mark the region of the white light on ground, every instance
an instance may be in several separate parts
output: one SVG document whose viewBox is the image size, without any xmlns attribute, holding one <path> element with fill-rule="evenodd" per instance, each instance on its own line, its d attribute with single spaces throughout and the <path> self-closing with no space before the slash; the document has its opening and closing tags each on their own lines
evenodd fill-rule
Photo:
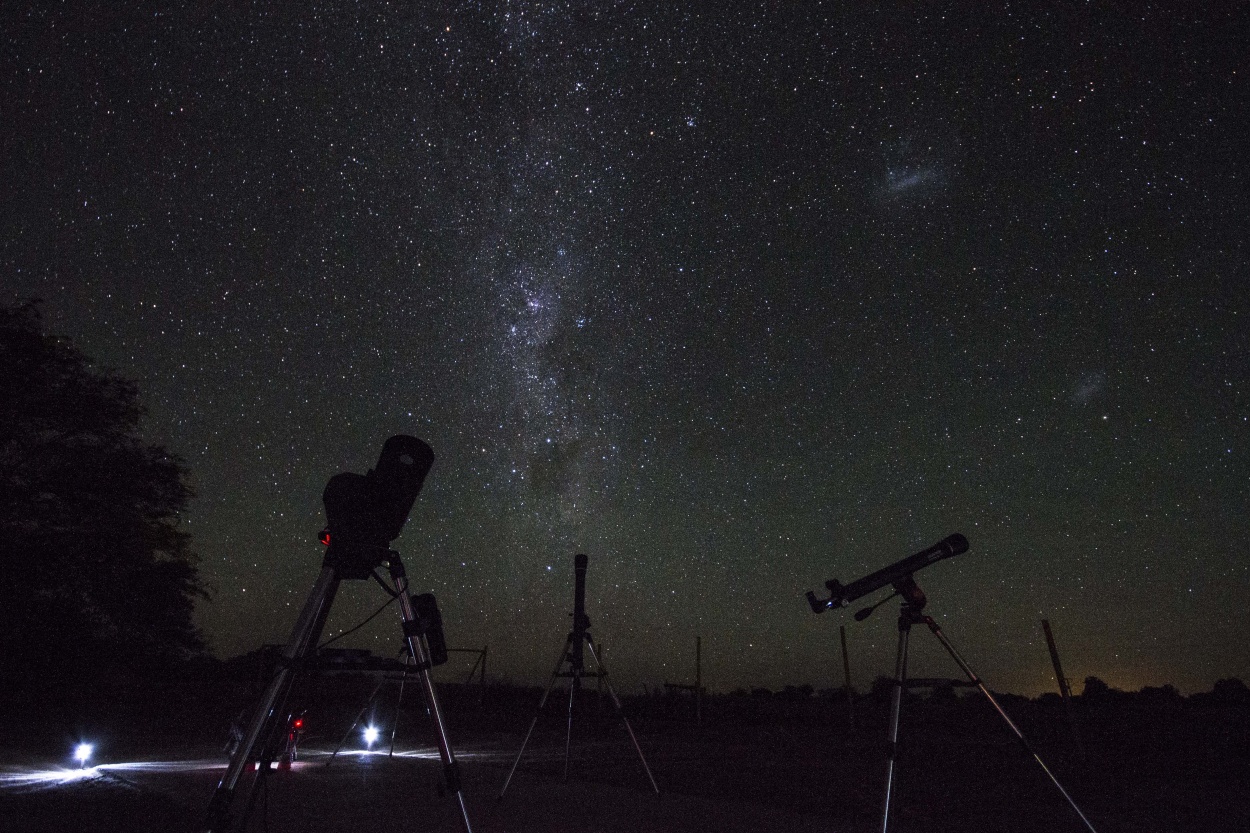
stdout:
<svg viewBox="0 0 1250 833">
<path fill-rule="evenodd" d="M 85 767 L 93 752 L 93 745 L 88 743 L 79 743 L 75 749 L 74 754 L 74 758 L 78 761 L 81 766 Z"/>
<path fill-rule="evenodd" d="M 98 777 L 104 772 L 124 772 L 136 775 L 148 773 L 167 773 L 224 770 L 227 765 L 219 759 L 135 762 L 116 762 L 89 768 L 40 770 L 19 765 L 0 765 L 0 798 L 7 790 L 25 791 L 56 787 Z M 3 824 L 0 819 L 0 829 L 4 829 Z"/>
<path fill-rule="evenodd" d="M 370 724 L 364 731 L 364 738 L 367 745 L 371 747 L 377 740 L 379 736 L 379 730 Z"/>
</svg>

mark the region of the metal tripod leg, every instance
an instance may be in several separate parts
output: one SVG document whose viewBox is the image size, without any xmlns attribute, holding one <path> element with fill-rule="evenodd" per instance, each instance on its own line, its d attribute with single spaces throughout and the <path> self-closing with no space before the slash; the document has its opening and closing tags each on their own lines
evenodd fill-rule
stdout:
<svg viewBox="0 0 1250 833">
<path fill-rule="evenodd" d="M 888 829 L 893 791 L 893 784 L 897 755 L 899 723 L 902 698 L 906 683 L 907 655 L 912 615 L 905 605 L 899 617 L 899 637 L 895 681 L 892 693 L 889 732 L 889 741 L 887 747 L 888 760 L 881 830 L 885 833 Z"/>
<path fill-rule="evenodd" d="M 260 764 L 266 772 L 272 755 L 271 741 L 277 717 L 276 710 L 285 699 L 292 681 L 295 667 L 316 645 L 340 580 L 337 570 L 329 565 L 323 565 L 321 572 L 304 606 L 283 652 L 281 664 L 254 710 L 244 735 L 212 797 L 208 811 L 207 828 L 210 833 L 229 830 L 232 824 L 229 811 L 239 779 L 253 757 L 257 744 L 263 742 L 267 750 L 262 753 Z M 254 788 L 265 773 L 258 770 Z M 250 805 L 242 818 L 245 824 Z"/>
<path fill-rule="evenodd" d="M 547 688 L 542 696 L 519 751 L 502 788 L 499 796 L 501 800 L 505 794 L 530 738 L 545 704 L 559 675 L 562 666 L 568 654 L 572 638 L 570 633 L 559 654 Z"/>
<path fill-rule="evenodd" d="M 455 795 L 460 811 L 460 817 L 465 833 L 473 833 L 462 790 L 459 769 L 446 734 L 444 721 L 430 674 L 431 663 L 429 653 L 421 635 L 421 627 L 408 591 L 408 583 L 403 565 L 397 553 L 392 552 L 389 557 L 389 570 L 400 603 L 406 641 L 417 668 L 422 691 L 436 730 L 436 738 L 443 764 L 446 787 Z"/>
<path fill-rule="evenodd" d="M 401 675 L 400 684 L 396 705 L 395 718 L 393 722 L 388 757 L 393 757 L 399 718 L 402 713 L 402 706 L 405 686 L 408 674 L 408 669 L 412 659 L 411 655 L 405 653 L 404 662 L 404 669 Z"/>
<path fill-rule="evenodd" d="M 563 781 L 567 783 L 571 745 L 571 734 L 573 718 L 574 701 L 576 693 L 580 689 L 581 675 L 581 670 L 574 668 L 570 673 L 570 680 L 566 730 L 566 739 L 564 763 Z"/>
<path fill-rule="evenodd" d="M 625 714 L 620 700 L 608 677 L 606 668 L 601 664 L 592 640 L 587 634 L 586 641 L 587 645 L 596 664 L 596 668 L 602 681 L 607 685 L 608 691 L 615 707 L 625 726 L 655 793 L 659 796 L 660 792 L 630 724 Z"/>
<path fill-rule="evenodd" d="M 931 616 L 924 616 L 923 621 L 938 639 L 951 657 L 969 679 L 984 695 L 1025 749 L 1033 758 L 1079 817 L 1089 833 L 1096 833 L 1095 829 L 1073 799 L 1035 751 L 1030 746 L 1024 735 L 1007 714 L 984 684 L 956 651 L 951 643 Z"/>
</svg>

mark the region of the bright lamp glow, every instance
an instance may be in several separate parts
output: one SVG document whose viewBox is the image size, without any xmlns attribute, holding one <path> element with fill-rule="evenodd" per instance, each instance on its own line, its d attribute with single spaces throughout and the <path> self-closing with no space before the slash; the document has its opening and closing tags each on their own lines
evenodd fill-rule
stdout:
<svg viewBox="0 0 1250 833">
<path fill-rule="evenodd" d="M 88 743 L 79 743 L 75 749 L 74 754 L 74 758 L 79 762 L 81 766 L 85 767 L 93 752 L 93 745 Z"/>
<path fill-rule="evenodd" d="M 367 745 L 371 747 L 377 740 L 379 736 L 379 730 L 370 724 L 364 731 L 364 738 Z"/>
</svg>

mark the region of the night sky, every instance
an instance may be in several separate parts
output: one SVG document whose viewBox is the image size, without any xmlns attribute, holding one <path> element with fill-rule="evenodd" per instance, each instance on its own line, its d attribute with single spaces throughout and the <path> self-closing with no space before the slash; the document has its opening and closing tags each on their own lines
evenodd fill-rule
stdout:
<svg viewBox="0 0 1250 833">
<path fill-rule="evenodd" d="M 0 303 L 41 296 L 48 328 L 141 386 L 148 436 L 184 458 L 198 495 L 182 520 L 216 595 L 197 615 L 218 657 L 285 640 L 320 568 L 321 490 L 334 473 L 370 469 L 386 437 L 405 432 L 426 439 L 438 457 L 397 546 L 416 588 L 437 593 L 452 647 L 490 647 L 489 675 L 544 685 L 569 626 L 575 552 L 590 554 L 587 609 L 619 691 L 694 679 L 695 636 L 703 637 L 704 681 L 712 689 L 842 684 L 838 626 L 846 624 L 855 685 L 894 670 L 896 604 L 857 624 L 846 609 L 814 616 L 802 595 L 835 577 L 846 583 L 959 531 L 972 549 L 916 575 L 947 635 L 992 688 L 1029 694 L 1056 689 L 1039 619 L 1050 619 L 1069 679 L 1095 675 L 1124 690 L 1170 683 L 1189 693 L 1250 671 L 1245 605 L 1250 592 L 1250 309 L 1246 161 L 1248 13 L 1209 4 L 1078 4 L 734 3 L 700 13 L 670 3 L 589 2 L 5 3 L 0 43 Z M 354 625 L 387 598 L 369 581 L 344 584 L 326 635 Z M 400 646 L 398 612 L 339 642 L 394 657 Z M 923 629 L 913 637 L 912 674 L 956 678 L 958 670 Z M 462 654 L 439 674 L 459 680 L 472 660 Z"/>
</svg>

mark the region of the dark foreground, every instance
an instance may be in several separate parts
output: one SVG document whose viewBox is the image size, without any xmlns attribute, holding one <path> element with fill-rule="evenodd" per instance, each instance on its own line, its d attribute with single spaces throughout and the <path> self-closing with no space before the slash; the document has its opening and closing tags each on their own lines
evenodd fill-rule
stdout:
<svg viewBox="0 0 1250 833">
<path fill-rule="evenodd" d="M 514 715 L 515 732 L 459 722 L 451 728 L 474 830 L 490 833 L 618 831 L 879 831 L 884 774 L 885 715 L 866 701 L 854 732 L 828 720 L 835 704 L 813 700 L 802 708 L 812 719 L 781 718 L 746 699 L 702 725 L 642 709 L 633 722 L 663 795 L 655 796 L 627 736 L 610 710 L 576 727 L 567 783 L 563 779 L 563 731 L 557 720 L 542 722 L 504 798 L 498 798 L 530 714 Z M 1085 761 L 1077 753 L 1066 723 L 1033 703 L 1015 702 L 1016 716 L 1034 746 L 1100 833 L 1139 831 L 1250 831 L 1250 728 L 1241 709 L 1194 712 L 1123 709 L 1114 702 L 1083 715 Z M 914 706 L 905 713 L 892 831 L 1078 831 L 1086 829 L 1060 793 L 982 701 Z M 84 773 L 69 771 L 64 759 L 53 765 L 30 743 L 7 747 L 0 762 L 0 829 L 12 833 L 87 831 L 192 831 L 202 828 L 205 808 L 226 764 L 220 748 L 147 738 L 102 751 L 100 766 Z M 455 801 L 440 795 L 441 769 L 426 726 L 413 724 L 393 755 L 361 753 L 354 738 L 329 767 L 325 764 L 342 731 L 311 733 L 293 770 L 273 772 L 252 813 L 249 831 L 460 831 Z M 241 811 L 247 790 L 240 789 L 233 809 Z"/>
</svg>

